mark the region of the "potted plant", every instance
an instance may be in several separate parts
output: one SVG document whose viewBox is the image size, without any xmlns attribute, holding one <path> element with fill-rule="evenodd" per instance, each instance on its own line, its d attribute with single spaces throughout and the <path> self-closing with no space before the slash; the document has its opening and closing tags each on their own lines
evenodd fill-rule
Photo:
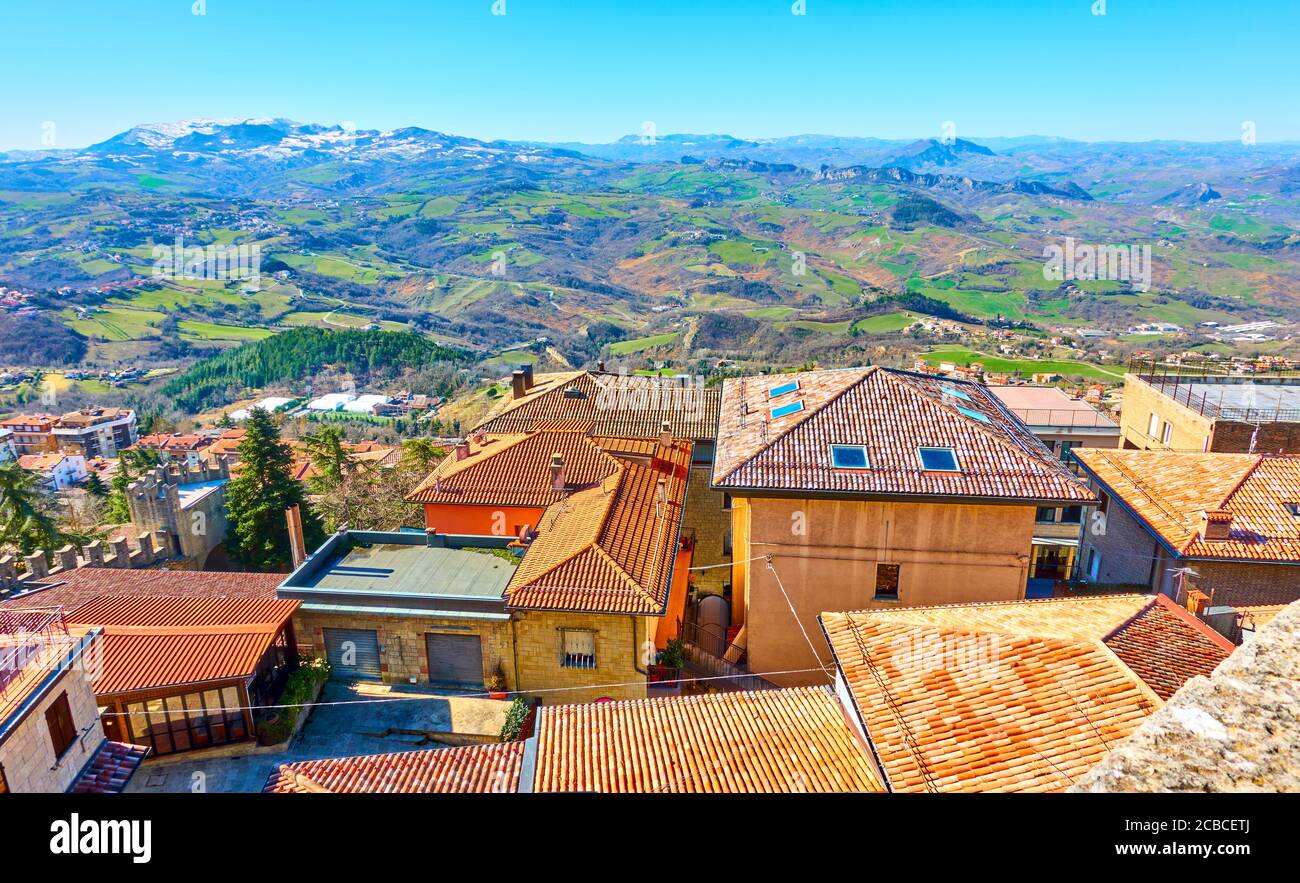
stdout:
<svg viewBox="0 0 1300 883">
<path fill-rule="evenodd" d="M 486 680 L 486 685 L 489 698 L 496 699 L 506 699 L 508 694 L 506 693 L 507 684 L 504 672 L 500 664 L 498 664 L 494 672 L 491 673 Z"/>
</svg>

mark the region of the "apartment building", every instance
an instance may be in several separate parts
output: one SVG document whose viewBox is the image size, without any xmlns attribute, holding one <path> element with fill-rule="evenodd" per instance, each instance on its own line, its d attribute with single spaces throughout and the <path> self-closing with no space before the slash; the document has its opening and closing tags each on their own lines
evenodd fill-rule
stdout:
<svg viewBox="0 0 1300 883">
<path fill-rule="evenodd" d="M 44 453 L 57 450 L 57 444 L 53 435 L 53 428 L 59 417 L 55 415 L 34 413 L 17 415 L 0 421 L 0 428 L 11 432 L 10 440 L 17 455 Z"/>
<path fill-rule="evenodd" d="M 83 455 L 58 452 L 22 455 L 18 459 L 19 464 L 23 469 L 39 474 L 50 491 L 63 490 L 76 485 L 87 477 L 86 459 Z"/>
<path fill-rule="evenodd" d="M 77 453 L 87 457 L 116 457 L 118 452 L 134 444 L 138 437 L 135 411 L 125 408 L 88 408 L 62 415 L 53 426 L 52 432 L 56 446 L 61 450 Z"/>
<path fill-rule="evenodd" d="M 815 683 L 829 654 L 816 625 L 819 613 L 838 610 L 1024 599 L 1039 508 L 1093 505 L 1096 497 L 994 396 L 980 385 L 873 366 L 732 379 L 724 382 L 712 485 L 732 498 L 734 557 L 730 619 L 732 641 L 748 655 L 748 669 L 781 684 Z"/>
</svg>

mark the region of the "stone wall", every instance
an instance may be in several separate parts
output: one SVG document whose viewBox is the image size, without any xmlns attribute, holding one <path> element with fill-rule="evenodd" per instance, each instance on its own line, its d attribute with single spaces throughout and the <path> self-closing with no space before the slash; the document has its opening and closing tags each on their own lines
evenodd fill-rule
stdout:
<svg viewBox="0 0 1300 883">
<path fill-rule="evenodd" d="M 151 532 L 164 531 L 175 538 L 179 555 L 190 560 L 200 569 L 212 549 L 224 542 L 227 528 L 224 487 L 220 487 L 182 508 L 179 487 L 183 485 L 226 480 L 229 476 L 228 460 L 221 458 L 217 463 L 197 466 L 176 463 L 155 467 L 128 486 L 127 499 L 132 523 L 143 530 Z"/>
<path fill-rule="evenodd" d="M 647 648 L 646 641 L 652 639 L 658 619 L 623 615 L 566 613 L 525 611 L 516 615 L 515 634 L 520 690 L 525 693 L 533 692 L 547 704 L 569 704 L 587 702 L 604 697 L 619 699 L 645 698 L 646 693 L 644 668 L 653 660 L 653 647 Z M 596 663 L 595 668 L 568 668 L 561 665 L 563 628 L 595 631 Z M 624 686 L 593 686 L 613 684 Z"/>
<path fill-rule="evenodd" d="M 710 488 L 711 466 L 692 467 L 684 506 L 682 534 L 694 538 L 695 546 L 692 566 L 700 567 L 730 562 L 732 555 L 725 550 L 727 537 L 731 529 L 731 512 L 724 507 L 724 494 Z M 702 593 L 722 594 L 724 584 L 731 582 L 730 569 L 725 567 L 714 567 L 708 570 L 693 571 L 689 581 Z"/>
<path fill-rule="evenodd" d="M 81 668 L 74 666 L 62 675 L 12 733 L 0 745 L 0 761 L 10 790 L 16 793 L 61 793 L 67 790 L 105 739 L 99 716 L 97 703 L 89 680 Z M 50 733 L 45 717 L 46 711 L 65 691 L 78 737 L 60 759 L 55 757 Z"/>
<path fill-rule="evenodd" d="M 494 620 L 446 619 L 413 616 L 327 613 L 300 609 L 293 615 L 294 627 L 300 654 L 306 656 L 325 657 L 323 628 L 376 629 L 381 650 L 381 674 L 386 683 L 409 683 L 413 677 L 418 683 L 429 683 L 428 657 L 425 636 L 430 633 L 473 634 L 480 636 L 485 683 L 500 665 L 510 691 L 516 688 L 513 646 L 510 622 Z"/>
</svg>

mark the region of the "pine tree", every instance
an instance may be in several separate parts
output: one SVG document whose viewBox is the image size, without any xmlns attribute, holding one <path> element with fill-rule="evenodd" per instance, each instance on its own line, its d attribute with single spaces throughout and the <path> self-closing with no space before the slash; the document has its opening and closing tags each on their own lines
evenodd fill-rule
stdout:
<svg viewBox="0 0 1300 883">
<path fill-rule="evenodd" d="M 104 498 L 108 496 L 109 490 L 97 472 L 91 471 L 85 480 L 83 484 L 84 489 L 90 494 L 99 498 Z"/>
<path fill-rule="evenodd" d="M 300 507 L 307 550 L 314 550 L 323 542 L 324 533 L 319 517 L 307 507 L 303 486 L 292 477 L 290 448 L 282 442 L 277 429 L 269 414 L 261 409 L 253 409 L 245 423 L 247 433 L 239 447 L 240 461 L 237 474 L 226 486 L 226 502 L 229 527 L 225 544 L 231 556 L 254 570 L 267 571 L 287 571 L 292 564 L 285 508 L 296 503 Z"/>
<path fill-rule="evenodd" d="M 48 513 L 48 492 L 37 475 L 24 469 L 14 460 L 0 465 L 0 545 L 13 544 L 24 556 L 38 549 L 48 552 L 62 545 L 62 538 L 55 521 Z"/>
<path fill-rule="evenodd" d="M 351 463 L 347 451 L 343 446 L 343 431 L 335 426 L 324 425 L 314 434 L 304 436 L 302 440 L 318 475 L 312 479 L 313 490 L 317 493 L 325 493 L 338 487 L 351 470 Z"/>
</svg>

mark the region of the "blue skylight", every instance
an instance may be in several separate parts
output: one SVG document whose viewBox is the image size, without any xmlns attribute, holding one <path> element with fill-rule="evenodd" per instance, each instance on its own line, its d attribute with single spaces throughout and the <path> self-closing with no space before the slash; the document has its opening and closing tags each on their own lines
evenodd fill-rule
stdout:
<svg viewBox="0 0 1300 883">
<path fill-rule="evenodd" d="M 804 405 L 802 399 L 782 405 L 772 409 L 771 414 L 773 419 L 783 417 L 801 411 Z"/>
<path fill-rule="evenodd" d="M 947 395 L 966 401 L 971 401 L 970 397 L 964 392 L 954 387 L 947 385 L 940 386 L 942 392 Z"/>
<path fill-rule="evenodd" d="M 918 451 L 922 464 L 923 469 L 931 471 L 943 471 L 954 472 L 959 471 L 956 457 L 954 451 L 950 448 L 920 447 Z"/>
<path fill-rule="evenodd" d="M 833 467 L 844 469 L 869 469 L 870 465 L 866 446 L 860 445 L 831 445 Z"/>
<path fill-rule="evenodd" d="M 770 388 L 768 394 L 769 398 L 774 398 L 799 390 L 799 385 L 798 381 L 793 381 Z"/>
<path fill-rule="evenodd" d="M 983 413 L 968 408 L 958 407 L 959 412 L 968 417 L 974 419 L 987 423 L 991 423 L 990 419 Z"/>
</svg>

